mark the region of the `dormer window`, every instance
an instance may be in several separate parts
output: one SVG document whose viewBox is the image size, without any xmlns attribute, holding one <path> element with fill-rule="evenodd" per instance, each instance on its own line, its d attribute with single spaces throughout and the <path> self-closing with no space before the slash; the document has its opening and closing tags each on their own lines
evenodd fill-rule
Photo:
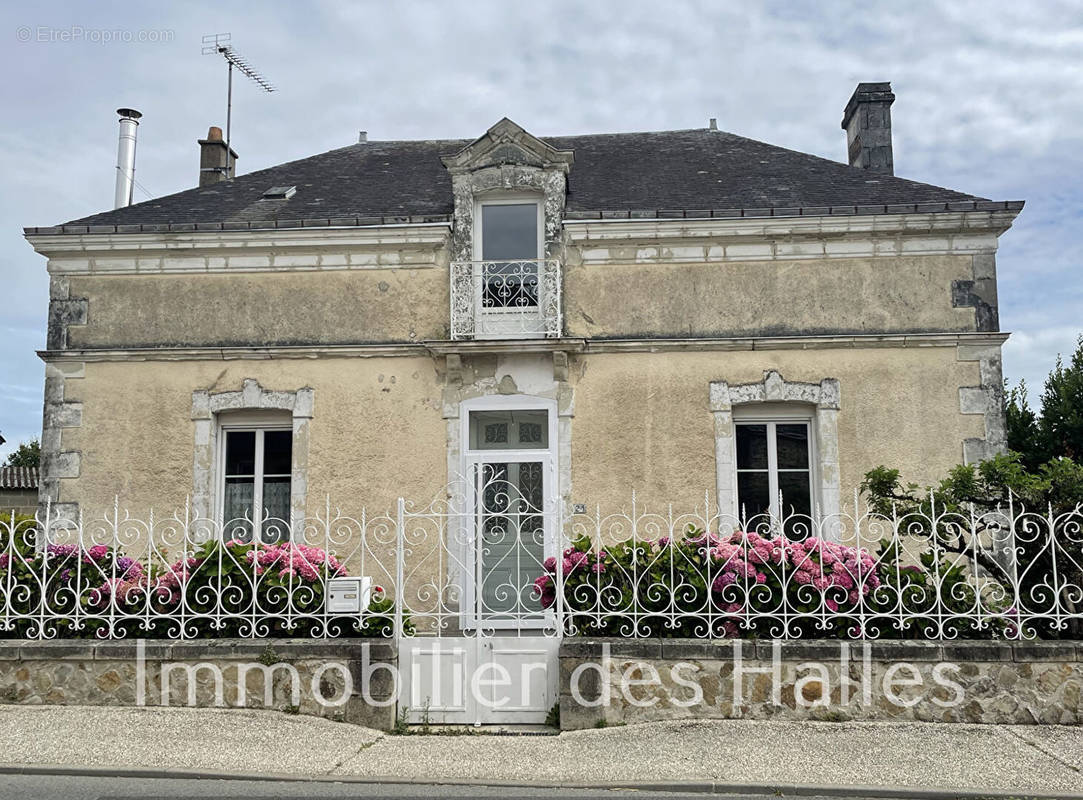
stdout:
<svg viewBox="0 0 1083 800">
<path fill-rule="evenodd" d="M 455 202 L 455 223 L 452 238 L 450 331 L 452 339 L 504 339 L 559 338 L 562 334 L 561 275 L 559 257 L 559 236 L 566 191 L 566 177 L 574 161 L 571 150 L 558 150 L 505 118 L 463 149 L 442 159 L 450 174 Z"/>
</svg>

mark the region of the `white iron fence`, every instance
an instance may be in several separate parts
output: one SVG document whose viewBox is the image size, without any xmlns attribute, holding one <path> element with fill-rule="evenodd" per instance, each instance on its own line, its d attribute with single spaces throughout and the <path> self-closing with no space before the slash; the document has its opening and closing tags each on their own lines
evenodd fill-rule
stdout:
<svg viewBox="0 0 1083 800">
<path fill-rule="evenodd" d="M 97 519 L 64 520 L 47 511 L 38 519 L 0 521 L 0 637 L 46 639 L 69 636 L 193 638 L 211 636 L 418 636 L 569 635 L 730 637 L 734 636 L 882 638 L 1080 638 L 1083 633 L 1083 511 L 1078 507 L 1059 515 L 1014 508 L 884 515 L 867 510 L 816 520 L 807 517 L 739 519 L 704 510 L 688 513 L 644 511 L 634 500 L 618 513 L 567 514 L 532 497 L 522 476 L 512 485 L 503 474 L 487 474 L 444 499 L 417 509 L 401 498 L 391 513 L 345 515 L 327 503 L 316 515 L 294 522 L 263 520 L 261 540 L 224 538 L 237 525 L 192 517 L 187 509 L 164 518 L 151 514 L 137 519 L 117 507 Z"/>
</svg>

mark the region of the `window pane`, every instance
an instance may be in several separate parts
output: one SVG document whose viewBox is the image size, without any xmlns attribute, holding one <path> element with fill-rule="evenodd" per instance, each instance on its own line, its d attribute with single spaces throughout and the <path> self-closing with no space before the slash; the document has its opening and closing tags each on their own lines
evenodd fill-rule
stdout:
<svg viewBox="0 0 1083 800">
<path fill-rule="evenodd" d="M 548 447 L 548 412 L 541 410 L 517 411 L 488 411 L 470 412 L 470 448 L 477 450 L 544 449 Z"/>
<path fill-rule="evenodd" d="M 768 465 L 767 450 L 767 426 L 763 424 L 736 425 L 737 469 L 767 469 Z"/>
<path fill-rule="evenodd" d="M 779 469 L 795 468 L 800 469 L 808 469 L 808 425 L 803 423 L 795 424 L 777 424 L 776 430 L 777 464 Z"/>
<path fill-rule="evenodd" d="M 528 445 L 542 442 L 545 431 L 545 426 L 542 421 L 536 422 L 528 422 L 520 421 L 518 424 L 518 433 L 520 445 Z"/>
<path fill-rule="evenodd" d="M 268 431 L 264 433 L 264 475 L 291 475 L 291 461 L 292 431 Z"/>
<path fill-rule="evenodd" d="M 793 514 L 809 515 L 811 513 L 809 472 L 780 472 L 778 476 L 779 490 L 782 496 L 782 513 L 784 517 Z"/>
<path fill-rule="evenodd" d="M 268 542 L 283 541 L 288 538 L 287 527 L 290 521 L 290 479 L 286 477 L 273 477 L 264 479 L 263 488 L 263 520 L 262 525 L 263 541 Z"/>
<path fill-rule="evenodd" d="M 223 520 L 227 522 L 234 519 L 250 518 L 253 514 L 254 484 L 252 478 L 232 478 L 226 477 L 225 482 Z"/>
<path fill-rule="evenodd" d="M 253 475 L 255 470 L 255 431 L 226 431 L 225 475 Z"/>
<path fill-rule="evenodd" d="M 747 520 L 755 524 L 764 520 L 752 519 L 761 514 L 765 515 L 769 513 L 769 502 L 770 498 L 769 483 L 769 475 L 765 472 L 739 472 L 737 477 L 738 487 L 738 508 L 743 520 Z"/>
<path fill-rule="evenodd" d="M 537 203 L 507 204 L 482 205 L 482 260 L 538 259 Z"/>
</svg>

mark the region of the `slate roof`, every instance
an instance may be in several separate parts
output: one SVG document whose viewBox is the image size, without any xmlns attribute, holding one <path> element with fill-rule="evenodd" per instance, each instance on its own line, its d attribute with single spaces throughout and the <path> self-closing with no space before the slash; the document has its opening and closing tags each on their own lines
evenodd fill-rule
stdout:
<svg viewBox="0 0 1083 800">
<path fill-rule="evenodd" d="M 574 164 L 568 177 L 567 218 L 702 216 L 726 217 L 813 214 L 895 213 L 919 211 L 1019 208 L 1023 203 L 995 203 L 968 194 L 869 171 L 724 132 L 698 129 L 662 132 L 543 137 L 552 147 L 574 150 Z M 354 225 L 447 220 L 453 212 L 451 181 L 440 157 L 463 149 L 469 140 L 433 140 L 429 141 L 368 141 L 243 175 L 230 182 L 190 190 L 76 220 L 60 228 L 27 228 L 27 233 L 104 232 Z M 269 187 L 293 185 L 298 189 L 289 200 L 260 199 Z"/>
<path fill-rule="evenodd" d="M 0 468 L 0 490 L 6 490 L 21 489 L 34 490 L 38 489 L 39 475 L 39 467 L 19 467 L 5 466 Z"/>
</svg>

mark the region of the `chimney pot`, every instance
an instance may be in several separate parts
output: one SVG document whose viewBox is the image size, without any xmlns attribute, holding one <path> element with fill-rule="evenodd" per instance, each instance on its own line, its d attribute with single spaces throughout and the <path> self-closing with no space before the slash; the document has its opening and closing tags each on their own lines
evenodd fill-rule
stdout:
<svg viewBox="0 0 1083 800">
<path fill-rule="evenodd" d="M 858 84 L 844 110 L 841 126 L 847 134 L 849 165 L 878 173 L 893 174 L 893 161 L 890 108 L 895 98 L 889 82 L 863 82 Z"/>
<path fill-rule="evenodd" d="M 359 131 L 359 135 L 358 142 L 361 143 L 367 143 L 367 131 L 361 130 L 363 131 Z"/>
<path fill-rule="evenodd" d="M 228 148 L 222 137 L 222 128 L 212 125 L 208 130 L 207 139 L 197 140 L 200 147 L 200 166 L 198 187 L 203 187 L 231 179 L 235 171 L 235 164 L 238 157 L 236 153 L 232 148 Z"/>
<path fill-rule="evenodd" d="M 718 131 L 717 124 L 717 118 L 709 118 L 709 130 L 714 131 Z"/>
</svg>

